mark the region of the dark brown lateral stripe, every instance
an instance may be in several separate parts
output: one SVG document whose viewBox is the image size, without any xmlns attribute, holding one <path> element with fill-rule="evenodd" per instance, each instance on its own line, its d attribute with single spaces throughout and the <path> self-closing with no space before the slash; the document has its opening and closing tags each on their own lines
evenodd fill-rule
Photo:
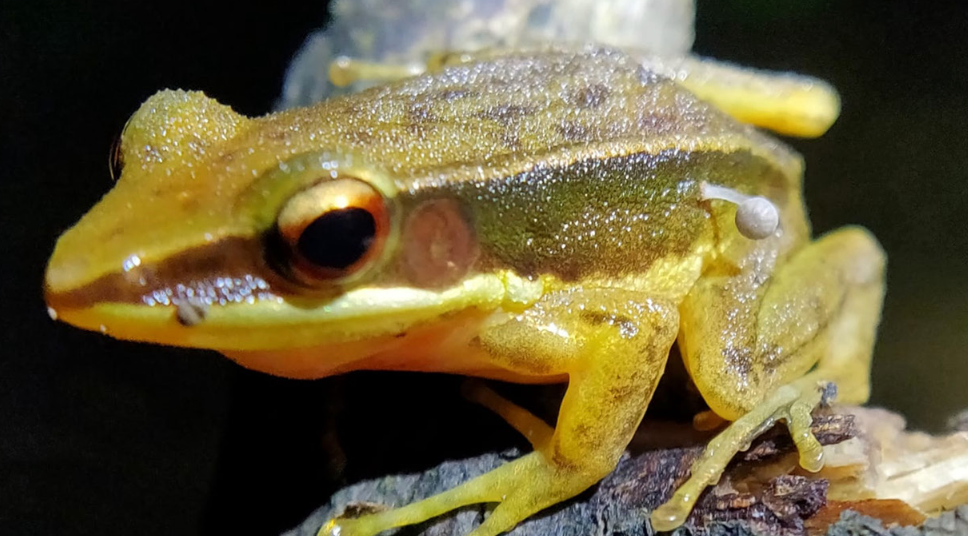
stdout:
<svg viewBox="0 0 968 536">
<path fill-rule="evenodd" d="M 272 273 L 263 259 L 261 239 L 230 237 L 191 249 L 158 263 L 145 263 L 126 272 L 111 272 L 75 290 L 55 293 L 45 289 L 47 303 L 55 309 L 80 309 L 104 302 L 144 305 L 171 305 L 172 301 L 189 300 L 207 304 L 225 304 L 253 300 L 276 299 L 283 290 L 277 281 L 266 280 L 266 273 Z"/>
</svg>

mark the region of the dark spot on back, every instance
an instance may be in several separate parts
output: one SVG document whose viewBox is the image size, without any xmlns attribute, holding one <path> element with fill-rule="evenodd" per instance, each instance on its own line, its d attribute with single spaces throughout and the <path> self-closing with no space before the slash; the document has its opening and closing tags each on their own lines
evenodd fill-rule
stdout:
<svg viewBox="0 0 968 536">
<path fill-rule="evenodd" d="M 434 122 L 438 122 L 438 119 L 434 113 L 432 103 L 427 101 L 418 101 L 410 104 L 407 109 L 407 113 L 409 120 L 413 123 L 420 124 Z"/>
<path fill-rule="evenodd" d="M 483 119 L 488 119 L 506 124 L 518 119 L 534 114 L 536 110 L 534 107 L 511 104 L 502 104 L 502 105 L 486 108 L 480 111 L 476 116 Z"/>
<path fill-rule="evenodd" d="M 598 107 L 607 100 L 610 95 L 610 89 L 606 86 L 599 83 L 581 87 L 570 95 L 567 100 L 571 104 L 580 108 L 587 109 L 593 109 Z"/>
<path fill-rule="evenodd" d="M 182 325 L 188 327 L 194 326 L 200 324 L 205 318 L 208 312 L 210 305 L 206 302 L 200 299 L 181 299 L 172 301 L 176 308 L 176 320 Z"/>
</svg>

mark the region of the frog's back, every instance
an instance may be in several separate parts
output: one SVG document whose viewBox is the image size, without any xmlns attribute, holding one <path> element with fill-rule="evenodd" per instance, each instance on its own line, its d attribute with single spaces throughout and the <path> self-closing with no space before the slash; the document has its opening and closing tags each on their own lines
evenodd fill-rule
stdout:
<svg viewBox="0 0 968 536">
<path fill-rule="evenodd" d="M 581 52 L 552 51 L 512 53 L 465 64 L 323 103 L 312 114 L 301 110 L 265 117 L 265 129 L 257 129 L 258 136 L 283 138 L 296 126 L 291 147 L 299 146 L 299 138 L 314 132 L 313 143 L 325 140 L 336 148 L 352 150 L 385 164 L 405 183 L 427 186 L 428 179 L 455 180 L 481 175 L 481 168 L 505 174 L 539 163 L 647 152 L 656 153 L 666 149 L 684 152 L 746 149 L 780 163 L 786 171 L 799 172 L 799 158 L 782 145 L 699 100 L 667 78 L 655 74 L 640 62 L 616 50 L 596 48 Z"/>
<path fill-rule="evenodd" d="M 621 52 L 599 48 L 578 52 L 551 51 L 511 53 L 457 66 L 321 104 L 317 108 L 267 116 L 258 136 L 285 140 L 293 154 L 322 145 L 362 156 L 385 167 L 414 204 L 424 197 L 441 197 L 441 188 L 468 202 L 482 248 L 481 270 L 509 268 L 528 276 L 549 274 L 568 281 L 596 275 L 610 278 L 647 271 L 655 261 L 694 252 L 707 229 L 705 208 L 699 203 L 698 184 L 705 180 L 752 194 L 767 195 L 783 205 L 788 192 L 799 190 L 800 158 L 782 144 L 703 102 L 674 82 L 650 71 L 647 66 Z M 250 147 L 254 140 L 239 140 Z"/>
<path fill-rule="evenodd" d="M 263 118 L 263 128 L 254 130 L 260 138 L 284 140 L 293 154 L 323 146 L 360 155 L 387 168 L 402 191 L 409 191 L 413 203 L 450 189 L 453 196 L 466 199 L 482 244 L 482 270 L 507 267 L 529 276 L 548 274 L 572 280 L 594 273 L 609 277 L 647 270 L 654 260 L 693 251 L 704 230 L 705 213 L 698 202 L 698 182 L 709 181 L 753 194 L 782 194 L 799 189 L 800 158 L 780 143 L 703 102 L 671 80 L 651 72 L 646 65 L 618 51 L 598 48 L 579 52 L 548 51 L 512 53 L 475 61 L 317 105 L 314 109 L 292 111 Z M 254 140 L 241 139 L 242 146 L 253 146 Z"/>
</svg>

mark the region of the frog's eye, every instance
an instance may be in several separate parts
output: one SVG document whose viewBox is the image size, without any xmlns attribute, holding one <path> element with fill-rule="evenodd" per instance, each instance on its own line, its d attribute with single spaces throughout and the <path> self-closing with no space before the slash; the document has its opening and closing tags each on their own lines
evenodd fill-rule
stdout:
<svg viewBox="0 0 968 536">
<path fill-rule="evenodd" d="M 292 196 L 282 208 L 276 222 L 279 236 L 285 245 L 289 275 L 299 283 L 309 286 L 318 286 L 341 280 L 358 273 L 379 257 L 389 231 L 389 215 L 384 197 L 370 184 L 354 178 L 342 178 L 318 183 Z"/>
</svg>

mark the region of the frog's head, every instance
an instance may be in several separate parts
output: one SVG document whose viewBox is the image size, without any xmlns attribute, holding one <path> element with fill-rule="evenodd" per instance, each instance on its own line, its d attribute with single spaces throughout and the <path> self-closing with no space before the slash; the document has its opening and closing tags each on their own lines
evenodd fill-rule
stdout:
<svg viewBox="0 0 968 536">
<path fill-rule="evenodd" d="M 119 338 L 228 351 L 262 351 L 398 337 L 412 327 L 446 315 L 499 304 L 504 288 L 499 276 L 473 273 L 477 252 L 472 229 L 457 203 L 408 195 L 383 168 L 346 152 L 311 152 L 309 142 L 295 141 L 198 93 L 164 91 L 149 99 L 128 123 L 122 137 L 123 172 L 115 187 L 58 242 L 47 269 L 45 291 L 50 314 L 58 319 Z"/>
</svg>

